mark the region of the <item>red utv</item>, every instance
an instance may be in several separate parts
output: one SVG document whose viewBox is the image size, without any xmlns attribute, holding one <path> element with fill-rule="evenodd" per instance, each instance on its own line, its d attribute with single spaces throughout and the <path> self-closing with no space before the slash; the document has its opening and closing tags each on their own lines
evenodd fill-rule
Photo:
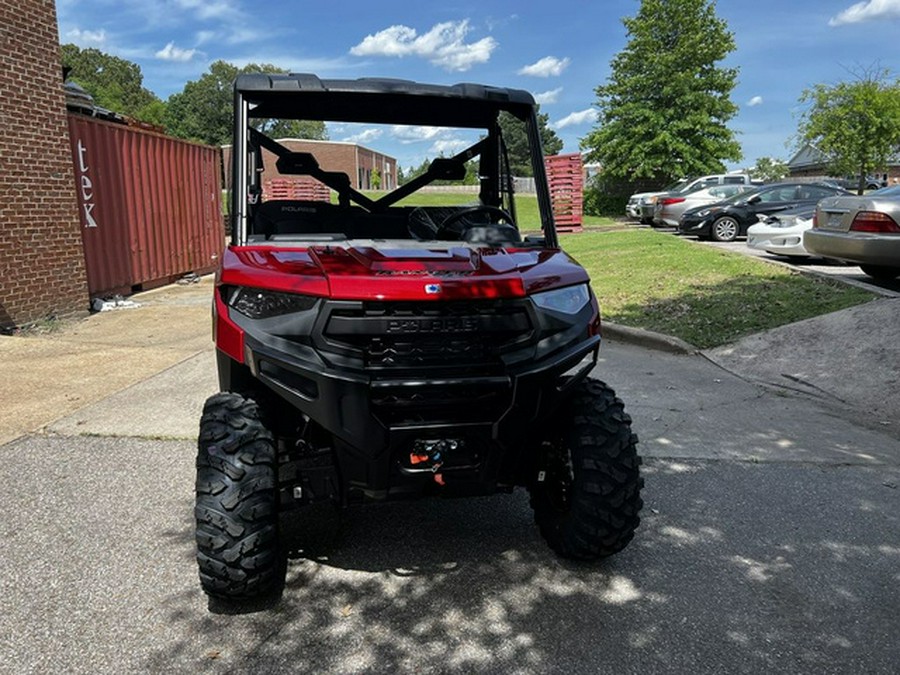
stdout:
<svg viewBox="0 0 900 675">
<path fill-rule="evenodd" d="M 201 586 L 210 596 L 242 600 L 279 592 L 285 576 L 284 522 L 315 502 L 352 503 L 430 496 L 473 496 L 528 488 L 539 531 L 558 555 L 593 560 L 621 551 L 633 537 L 642 504 L 637 439 L 622 403 L 607 385 L 590 377 L 601 344 L 599 310 L 585 270 L 559 248 L 547 186 L 533 98 L 528 92 L 469 84 L 439 86 L 387 79 L 324 80 L 312 75 L 241 75 L 235 83 L 231 242 L 224 254 L 215 289 L 214 326 L 221 391 L 206 402 L 200 426 L 196 490 L 196 536 Z M 381 190 L 362 190 L 375 173 L 364 166 L 353 173 L 334 169 L 333 144 L 277 139 L 300 120 L 326 121 L 342 134 L 373 140 L 390 137 L 445 152 L 400 186 L 387 160 L 379 169 Z M 537 199 L 517 197 L 500 122 L 502 115 L 528 140 Z M 282 198 L 265 176 L 277 176 L 278 185 L 326 185 L 326 199 Z"/>
</svg>

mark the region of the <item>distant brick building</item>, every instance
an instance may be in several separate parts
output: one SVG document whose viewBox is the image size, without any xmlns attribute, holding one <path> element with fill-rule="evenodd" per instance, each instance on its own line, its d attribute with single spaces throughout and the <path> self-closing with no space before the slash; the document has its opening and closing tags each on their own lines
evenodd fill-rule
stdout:
<svg viewBox="0 0 900 675">
<path fill-rule="evenodd" d="M 0 117 L 3 121 L 3 131 L 0 135 L 0 328 L 8 328 L 30 323 L 51 316 L 65 316 L 88 311 L 86 276 L 67 127 L 55 6 L 53 0 L 0 0 L 0 23 L 3 27 L 0 43 Z"/>
<path fill-rule="evenodd" d="M 397 162 L 394 158 L 353 143 L 299 139 L 278 139 L 279 143 L 295 152 L 309 152 L 315 156 L 321 168 L 326 171 L 345 173 L 350 178 L 351 186 L 358 190 L 369 190 L 376 189 L 391 190 L 397 187 Z M 269 182 L 280 177 L 275 167 L 277 157 L 267 150 L 263 150 L 263 161 L 265 170 L 262 177 L 264 186 Z M 226 184 L 230 186 L 231 146 L 223 146 L 223 159 L 225 164 Z M 376 186 L 376 171 L 381 185 Z"/>
</svg>

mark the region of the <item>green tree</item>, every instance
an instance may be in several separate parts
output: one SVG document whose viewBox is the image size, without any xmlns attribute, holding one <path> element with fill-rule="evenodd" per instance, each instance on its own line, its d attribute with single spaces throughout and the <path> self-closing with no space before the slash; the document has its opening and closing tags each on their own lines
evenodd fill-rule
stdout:
<svg viewBox="0 0 900 675">
<path fill-rule="evenodd" d="M 62 63 L 69 71 L 68 79 L 82 86 L 93 98 L 97 106 L 144 121 L 158 124 L 163 122 L 165 115 L 165 104 L 154 94 L 143 86 L 143 76 L 140 67 L 133 62 L 110 55 L 93 48 L 82 49 L 73 44 L 66 44 L 61 47 Z"/>
<path fill-rule="evenodd" d="M 516 176 L 529 177 L 533 175 L 530 156 L 528 140 L 525 124 L 513 116 L 504 112 L 499 117 L 498 121 L 507 149 L 512 173 Z M 543 154 L 547 156 L 559 154 L 563 147 L 563 142 L 549 125 L 549 115 L 540 112 L 539 107 L 537 116 Z"/>
<path fill-rule="evenodd" d="M 286 73 L 287 71 L 268 64 L 250 64 L 242 68 L 220 60 L 211 64 L 208 72 L 195 81 L 188 82 L 180 93 L 173 94 L 168 101 L 166 125 L 173 135 L 213 145 L 226 144 L 232 142 L 233 100 L 233 83 L 238 74 L 252 72 Z M 309 121 L 260 119 L 253 122 L 254 127 L 276 138 L 307 138 L 326 141 L 328 135 L 323 121 Z"/>
<path fill-rule="evenodd" d="M 789 174 L 789 170 L 787 164 L 779 159 L 765 156 L 757 159 L 755 164 L 749 171 L 752 178 L 768 182 L 774 182 L 780 180 Z"/>
<path fill-rule="evenodd" d="M 798 142 L 811 144 L 828 157 L 829 170 L 836 176 L 857 175 L 859 194 L 865 189 L 865 175 L 884 168 L 900 146 L 900 79 L 891 79 L 886 69 L 860 73 L 854 81 L 832 85 L 818 84 L 802 93 L 800 101 L 809 105 L 800 118 Z"/>
<path fill-rule="evenodd" d="M 599 162 L 607 176 L 615 178 L 652 178 L 664 183 L 685 176 L 724 171 L 724 160 L 741 160 L 741 148 L 727 122 L 738 112 L 730 97 L 739 71 L 717 65 L 735 49 L 735 41 L 725 22 L 716 16 L 715 3 L 709 0 L 642 0 L 637 16 L 622 19 L 629 37 L 626 47 L 612 59 L 610 79 L 595 90 L 599 115 L 597 125 L 580 143 L 589 161 Z"/>
</svg>

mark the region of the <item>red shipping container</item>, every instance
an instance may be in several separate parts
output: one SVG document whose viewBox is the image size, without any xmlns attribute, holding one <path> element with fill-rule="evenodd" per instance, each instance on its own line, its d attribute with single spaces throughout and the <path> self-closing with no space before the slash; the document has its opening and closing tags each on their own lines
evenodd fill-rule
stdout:
<svg viewBox="0 0 900 675">
<path fill-rule="evenodd" d="M 216 268 L 224 246 L 224 233 L 221 212 L 221 182 L 219 150 L 136 128 L 70 113 L 68 119 L 90 296 L 125 293 L 169 282 L 190 272 L 207 273 Z"/>
</svg>

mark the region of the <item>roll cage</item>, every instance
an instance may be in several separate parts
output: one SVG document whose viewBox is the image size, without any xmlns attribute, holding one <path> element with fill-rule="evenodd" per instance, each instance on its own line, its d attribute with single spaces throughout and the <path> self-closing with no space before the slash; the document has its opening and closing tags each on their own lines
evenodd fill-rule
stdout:
<svg viewBox="0 0 900 675">
<path fill-rule="evenodd" d="M 478 202 L 485 207 L 506 210 L 516 221 L 513 186 L 506 149 L 498 120 L 501 113 L 508 113 L 524 124 L 531 154 L 543 243 L 550 247 L 558 246 L 552 215 L 533 97 L 525 91 L 466 84 L 443 86 L 388 79 L 323 80 L 314 75 L 298 74 L 240 74 L 234 85 L 235 130 L 232 157 L 232 244 L 243 245 L 260 233 L 253 217 L 261 196 L 262 148 L 276 155 L 279 174 L 309 176 L 337 193 L 338 206 L 365 214 L 385 214 L 405 198 L 425 186 L 441 180 L 460 180 L 465 175 L 467 162 L 478 162 Z M 451 157 L 436 157 L 423 174 L 375 199 L 354 188 L 347 174 L 323 170 L 313 153 L 293 151 L 256 128 L 273 119 L 476 129 L 482 133 L 479 140 Z M 393 227 L 387 230 L 396 235 L 399 228 Z"/>
</svg>

